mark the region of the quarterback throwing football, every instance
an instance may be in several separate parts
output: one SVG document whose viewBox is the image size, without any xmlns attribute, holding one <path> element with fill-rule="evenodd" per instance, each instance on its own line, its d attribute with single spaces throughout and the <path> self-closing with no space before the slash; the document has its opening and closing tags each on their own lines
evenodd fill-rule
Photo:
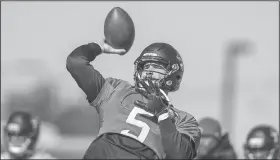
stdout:
<svg viewBox="0 0 280 160">
<path fill-rule="evenodd" d="M 184 70 L 183 62 L 178 52 L 170 45 L 166 43 L 154 43 L 146 47 L 134 63 L 135 67 L 135 71 L 134 75 L 135 85 L 131 85 L 126 81 L 114 78 L 105 78 L 90 64 L 96 57 L 102 53 L 122 55 L 126 50 L 120 49 L 115 49 L 103 42 L 101 43 L 91 43 L 79 46 L 68 56 L 66 67 L 79 86 L 85 92 L 88 101 L 92 106 L 96 108 L 100 116 L 100 130 L 98 136 L 90 145 L 83 158 L 86 159 L 120 159 L 128 158 L 131 159 L 158 159 L 169 158 L 192 159 L 196 156 L 196 152 L 200 139 L 200 131 L 196 119 L 190 114 L 174 108 L 167 96 L 168 92 L 173 92 L 179 89 Z"/>
</svg>

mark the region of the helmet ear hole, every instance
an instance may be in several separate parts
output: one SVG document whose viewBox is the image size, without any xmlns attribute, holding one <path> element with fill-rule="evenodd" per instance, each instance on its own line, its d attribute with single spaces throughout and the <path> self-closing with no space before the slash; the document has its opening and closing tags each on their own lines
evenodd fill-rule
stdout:
<svg viewBox="0 0 280 160">
<path fill-rule="evenodd" d="M 180 74 L 179 76 L 178 74 L 176 77 L 177 80 L 180 80 L 181 78 Z"/>
</svg>

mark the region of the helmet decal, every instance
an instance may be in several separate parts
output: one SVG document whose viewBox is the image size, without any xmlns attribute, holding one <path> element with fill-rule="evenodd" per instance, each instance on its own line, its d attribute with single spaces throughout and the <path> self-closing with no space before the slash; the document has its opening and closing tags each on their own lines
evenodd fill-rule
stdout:
<svg viewBox="0 0 280 160">
<path fill-rule="evenodd" d="M 172 86 L 172 81 L 170 80 L 169 79 L 166 83 L 166 85 L 170 86 L 171 84 Z"/>
<path fill-rule="evenodd" d="M 177 71 L 179 69 L 179 65 L 177 64 L 173 64 L 172 67 L 173 70 Z"/>
</svg>

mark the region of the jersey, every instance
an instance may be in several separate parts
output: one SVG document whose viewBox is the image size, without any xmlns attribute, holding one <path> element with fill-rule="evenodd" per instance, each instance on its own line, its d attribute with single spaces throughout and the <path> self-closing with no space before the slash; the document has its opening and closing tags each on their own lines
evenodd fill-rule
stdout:
<svg viewBox="0 0 280 160">
<path fill-rule="evenodd" d="M 99 136 L 105 133 L 116 133 L 131 137 L 140 142 L 143 143 L 153 150 L 161 159 L 165 157 L 165 154 L 161 142 L 161 137 L 160 130 L 158 124 L 151 119 L 152 114 L 134 105 L 134 100 L 140 100 L 144 102 L 148 102 L 142 95 L 135 91 L 135 88 L 127 82 L 125 81 L 112 78 L 107 78 L 99 94 L 95 100 L 90 104 L 95 107 L 96 107 L 100 115 L 100 130 L 98 136 Z M 197 134 L 193 127 L 191 122 L 193 118 L 193 116 L 185 112 L 175 109 L 175 110 L 178 115 L 175 122 L 177 130 L 182 133 L 190 136 L 195 142 L 199 143 L 196 138 Z"/>
<path fill-rule="evenodd" d="M 57 159 L 55 158 L 49 154 L 41 151 L 38 151 L 36 152 L 30 157 L 27 159 Z M 13 159 L 9 153 L 7 152 L 5 152 L 1 154 L 1 159 Z"/>
</svg>

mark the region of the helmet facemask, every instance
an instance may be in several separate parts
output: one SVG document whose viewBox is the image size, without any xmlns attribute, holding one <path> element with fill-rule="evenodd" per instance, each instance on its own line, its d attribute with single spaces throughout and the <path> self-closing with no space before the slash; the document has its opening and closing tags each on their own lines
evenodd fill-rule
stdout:
<svg viewBox="0 0 280 160">
<path fill-rule="evenodd" d="M 245 150 L 245 157 L 248 159 L 272 159 L 273 155 L 274 155 L 275 149 L 267 149 L 261 150 L 263 149 L 255 150 L 247 150 L 249 149 Z"/>
<path fill-rule="evenodd" d="M 271 145 L 268 145 L 270 146 L 264 144 L 265 142 L 263 138 L 257 137 L 255 138 L 251 138 L 248 140 L 248 144 L 245 144 L 244 147 L 245 153 L 245 157 L 248 159 L 272 159 L 273 155 L 275 151 L 275 146 Z"/>
<path fill-rule="evenodd" d="M 162 90 L 169 91 L 164 88 L 163 87 L 163 83 L 165 82 L 165 78 L 169 76 L 172 72 L 170 69 L 170 65 L 167 63 L 165 63 L 157 61 L 149 60 L 145 60 L 147 61 L 136 61 L 135 64 L 135 70 L 134 77 L 136 85 L 140 85 L 137 83 L 139 80 L 143 80 L 147 85 L 149 85 L 147 81 L 150 80 L 155 84 L 155 83 L 159 83 L 158 84 Z M 142 86 L 137 86 L 140 87 Z"/>
<path fill-rule="evenodd" d="M 140 74 L 140 79 L 146 81 L 144 80 L 151 80 L 154 84 L 156 80 L 157 81 L 158 81 L 162 79 L 166 76 L 168 72 L 166 68 L 162 65 L 154 62 L 148 62 L 144 64 L 142 68 L 142 72 L 138 73 Z"/>
</svg>

